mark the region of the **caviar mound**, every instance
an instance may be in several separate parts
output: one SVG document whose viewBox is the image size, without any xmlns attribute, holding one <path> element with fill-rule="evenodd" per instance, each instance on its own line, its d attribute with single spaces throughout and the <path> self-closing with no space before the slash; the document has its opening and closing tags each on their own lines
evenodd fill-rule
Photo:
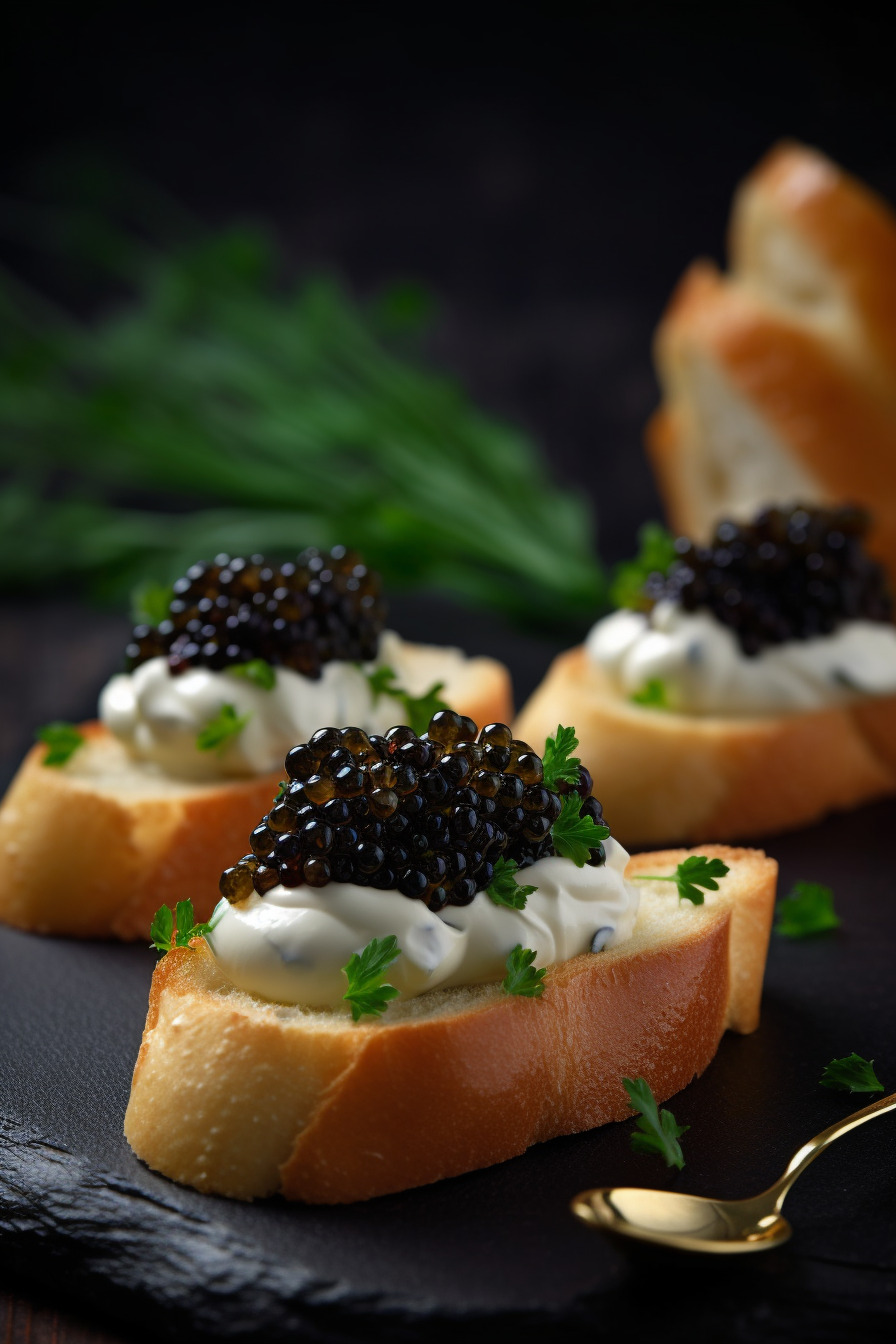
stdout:
<svg viewBox="0 0 896 1344">
<path fill-rule="evenodd" d="M 126 654 L 129 671 L 152 658 L 165 655 L 174 675 L 196 665 L 217 669 L 261 658 L 272 665 L 287 667 L 315 680 L 320 677 L 322 665 L 332 660 L 366 661 L 375 658 L 386 615 L 379 574 L 367 568 L 357 553 L 339 545 L 328 552 L 308 548 L 294 561 L 275 567 L 258 554 L 245 558 L 218 555 L 212 564 L 195 564 L 175 583 L 167 617 L 157 628 L 139 624 L 134 630 Z"/>
<path fill-rule="evenodd" d="M 708 547 L 700 547 L 686 537 L 675 541 L 677 558 L 667 575 L 652 574 L 644 587 L 649 603 L 671 598 L 690 613 L 703 607 L 735 633 L 746 656 L 754 656 L 767 646 L 829 634 L 842 622 L 856 620 L 891 622 L 892 601 L 884 571 L 866 552 L 863 545 L 871 523 L 865 510 L 850 506 L 829 508 L 796 506 L 789 508 L 770 508 L 760 511 L 751 523 L 720 522 Z"/>
<path fill-rule="evenodd" d="M 320 729 L 307 743 L 294 747 L 285 758 L 289 782 L 249 839 L 251 851 L 221 875 L 220 893 L 233 903 L 280 886 L 325 886 L 330 880 L 397 891 L 438 911 L 449 905 L 466 905 L 491 883 L 498 858 L 515 861 L 521 869 L 555 852 L 551 828 L 561 813 L 564 796 L 577 795 L 580 815 L 602 825 L 602 805 L 591 795 L 592 775 L 578 764 L 575 780 L 545 787 L 543 760 L 505 724 L 493 723 L 478 731 L 475 722 L 450 710 L 436 712 L 422 738 L 402 724 L 382 735 L 369 735 L 356 727 Z M 596 867 L 606 860 L 601 843 L 590 850 L 589 862 Z"/>
</svg>

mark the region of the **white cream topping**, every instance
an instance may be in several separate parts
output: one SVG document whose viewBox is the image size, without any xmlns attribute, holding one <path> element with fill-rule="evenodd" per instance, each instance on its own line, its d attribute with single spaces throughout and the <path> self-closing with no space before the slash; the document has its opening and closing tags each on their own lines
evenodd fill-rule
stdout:
<svg viewBox="0 0 896 1344">
<path fill-rule="evenodd" d="M 816 709 L 860 696 L 896 693 L 896 627 L 868 620 L 845 622 L 829 635 L 766 647 L 756 657 L 745 656 L 734 633 L 706 611 L 688 612 L 669 600 L 658 603 L 651 615 L 621 609 L 594 625 L 586 640 L 589 657 L 610 677 L 620 694 L 627 697 L 645 688 L 649 680 L 661 680 L 671 709 L 690 714 L 750 715 Z"/>
<path fill-rule="evenodd" d="M 317 681 L 286 668 L 277 667 L 275 688 L 266 690 L 226 671 L 197 667 L 173 677 L 164 656 L 151 659 L 128 674 L 115 675 L 101 692 L 98 713 L 107 727 L 139 759 L 152 762 L 171 775 L 197 779 L 269 773 L 282 768 L 286 752 L 325 725 L 358 726 L 369 732 L 384 732 L 405 718 L 400 700 L 384 694 L 375 701 L 366 676 L 378 667 L 389 666 L 396 672 L 396 684 L 413 695 L 424 694 L 436 680 L 445 680 L 467 660 L 460 649 L 412 645 L 388 630 L 380 638 L 377 660 L 362 665 L 334 660 L 325 664 Z M 232 705 L 239 716 L 250 715 L 244 728 L 221 749 L 199 750 L 195 742 L 200 731 L 218 715 L 225 703 Z"/>
<path fill-rule="evenodd" d="M 520 881 L 537 887 L 521 911 L 495 905 L 485 892 L 478 892 L 469 905 L 431 913 L 423 902 L 398 893 L 333 882 L 322 888 L 278 886 L 262 898 L 256 894 L 234 906 L 222 900 L 214 913 L 208 942 L 221 971 L 239 988 L 272 1001 L 330 1008 L 341 1006 L 348 983 L 341 969 L 373 939 L 395 934 L 402 952 L 385 977 L 405 997 L 413 997 L 433 988 L 484 983 L 504 979 L 507 954 L 518 944 L 536 951 L 536 967 L 546 966 L 589 951 L 619 944 L 630 938 L 638 909 L 639 889 L 623 877 L 629 854 L 611 837 L 605 841 L 606 865 L 578 868 L 569 860 L 555 856 L 540 860 L 520 873 Z"/>
</svg>

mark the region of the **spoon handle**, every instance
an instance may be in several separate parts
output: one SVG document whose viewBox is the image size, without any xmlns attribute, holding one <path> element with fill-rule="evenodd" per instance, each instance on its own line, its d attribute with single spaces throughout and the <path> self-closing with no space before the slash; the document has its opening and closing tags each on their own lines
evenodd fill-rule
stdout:
<svg viewBox="0 0 896 1344">
<path fill-rule="evenodd" d="M 835 1123 L 803 1145 L 792 1158 L 780 1180 L 771 1187 L 768 1194 L 777 1193 L 775 1211 L 779 1212 L 786 1196 L 795 1180 L 818 1155 L 834 1141 L 856 1127 L 877 1116 L 896 1109 L 896 1093 L 875 1102 Z"/>
</svg>

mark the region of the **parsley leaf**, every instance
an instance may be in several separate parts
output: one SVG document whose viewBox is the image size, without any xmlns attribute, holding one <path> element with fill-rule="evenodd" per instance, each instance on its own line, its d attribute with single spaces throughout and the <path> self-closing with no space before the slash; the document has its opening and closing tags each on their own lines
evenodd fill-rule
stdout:
<svg viewBox="0 0 896 1344">
<path fill-rule="evenodd" d="M 679 864 L 673 875 L 635 875 L 635 880 L 673 882 L 677 884 L 679 900 L 686 899 L 697 905 L 704 904 L 704 895 L 698 888 L 702 887 L 708 890 L 718 890 L 717 878 L 724 877 L 730 869 L 718 858 L 709 859 L 703 855 L 692 855 Z"/>
<path fill-rule="evenodd" d="M 389 965 L 397 959 L 401 952 L 396 935 L 389 935 L 382 939 L 373 938 L 360 953 L 354 953 L 343 970 L 348 980 L 348 990 L 342 997 L 350 1003 L 353 1020 L 357 1022 L 362 1015 L 380 1016 L 385 1010 L 389 1002 L 398 996 L 400 991 L 382 980 Z"/>
<path fill-rule="evenodd" d="M 555 735 L 547 738 L 543 757 L 544 773 L 543 783 L 545 788 L 554 789 L 559 781 L 576 783 L 579 776 L 580 759 L 571 754 L 579 744 L 574 728 L 558 725 Z"/>
<path fill-rule="evenodd" d="M 636 1123 L 636 1131 L 631 1136 L 631 1149 L 639 1153 L 660 1155 L 665 1160 L 667 1167 L 674 1166 L 680 1170 L 686 1165 L 678 1139 L 691 1127 L 678 1125 L 672 1113 L 665 1109 L 660 1112 L 651 1089 L 643 1077 L 635 1079 L 622 1078 L 623 1085 L 628 1095 L 630 1108 L 641 1113 Z"/>
<path fill-rule="evenodd" d="M 397 684 L 397 674 L 391 667 L 381 666 L 366 674 L 375 705 L 382 695 L 387 695 L 401 702 L 404 715 L 404 721 L 419 737 L 425 733 L 434 714 L 449 707 L 438 695 L 444 688 L 444 682 L 436 682 L 420 696 L 415 696 Z"/>
<path fill-rule="evenodd" d="M 836 929 L 842 922 L 835 912 L 833 891 L 828 887 L 818 883 L 799 880 L 794 883 L 793 889 L 776 907 L 777 921 L 773 929 L 776 933 L 788 938 L 797 939 Z"/>
<path fill-rule="evenodd" d="M 533 964 L 536 957 L 536 951 L 523 948 L 521 944 L 517 944 L 508 955 L 505 964 L 507 973 L 502 983 L 503 990 L 509 994 L 527 997 L 540 997 L 544 991 L 544 982 L 546 975 L 546 968 L 534 969 Z"/>
<path fill-rule="evenodd" d="M 869 1061 L 854 1052 L 848 1056 L 832 1061 L 824 1068 L 819 1085 L 836 1090 L 858 1093 L 884 1092 L 884 1088 L 878 1079 L 873 1068 L 874 1061 Z"/>
<path fill-rule="evenodd" d="M 289 781 L 285 780 L 280 780 L 278 786 L 278 790 L 273 800 L 274 804 L 278 802 L 285 796 L 289 786 Z"/>
<path fill-rule="evenodd" d="M 131 594 L 131 611 L 134 624 L 147 624 L 156 628 L 168 617 L 170 604 L 174 597 L 173 586 L 147 581 L 133 590 Z"/>
<path fill-rule="evenodd" d="M 629 696 L 629 702 L 643 707 L 669 711 L 670 707 L 667 691 L 664 682 L 657 678 L 649 678 L 644 687 Z"/>
<path fill-rule="evenodd" d="M 589 860 L 591 851 L 610 835 L 609 827 L 596 824 L 592 818 L 580 814 L 582 799 L 575 793 L 562 798 L 561 813 L 550 830 L 555 850 L 559 855 L 570 859 L 579 867 L 583 867 Z"/>
<path fill-rule="evenodd" d="M 525 908 L 527 897 L 537 890 L 536 886 L 519 884 L 516 875 L 520 870 L 520 865 L 514 860 L 508 860 L 500 855 L 494 866 L 493 878 L 486 890 L 487 895 L 497 905 L 519 910 Z"/>
<path fill-rule="evenodd" d="M 152 922 L 150 933 L 151 941 L 150 946 L 155 948 L 160 952 L 166 953 L 176 947 L 188 947 L 191 937 L 206 936 L 212 926 L 210 922 L 196 923 L 192 900 L 177 901 L 175 914 L 167 905 L 163 905 L 156 913 Z"/>
<path fill-rule="evenodd" d="M 60 721 L 56 721 L 35 730 L 35 738 L 47 745 L 48 749 L 41 763 L 46 766 L 63 766 L 84 742 L 84 736 L 74 724 Z"/>
<path fill-rule="evenodd" d="M 251 717 L 251 713 L 238 715 L 233 704 L 224 704 L 215 718 L 202 728 L 196 737 L 196 745 L 199 750 L 206 751 L 215 750 L 224 751 L 232 739 L 239 735 Z"/>
<path fill-rule="evenodd" d="M 677 556 L 675 549 L 675 538 L 663 525 L 655 522 L 647 522 L 638 530 L 639 554 L 632 560 L 620 563 L 615 567 L 610 587 L 610 599 L 615 607 L 646 611 L 650 609 L 651 603 L 644 593 L 644 587 L 650 575 L 656 573 L 666 575 Z"/>
<path fill-rule="evenodd" d="M 273 666 L 265 660 L 260 658 L 255 658 L 243 663 L 232 664 L 226 668 L 227 674 L 245 679 L 264 690 L 273 690 L 276 684 L 276 672 Z"/>
</svg>

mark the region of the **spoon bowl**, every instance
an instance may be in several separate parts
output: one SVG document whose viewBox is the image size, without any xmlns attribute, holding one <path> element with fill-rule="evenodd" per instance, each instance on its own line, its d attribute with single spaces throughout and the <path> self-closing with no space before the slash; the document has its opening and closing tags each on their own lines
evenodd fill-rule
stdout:
<svg viewBox="0 0 896 1344">
<path fill-rule="evenodd" d="M 879 1100 L 829 1127 L 807 1143 L 794 1155 L 780 1179 L 767 1190 L 749 1200 L 717 1200 L 677 1192 L 626 1187 L 605 1187 L 584 1191 L 572 1201 L 572 1212 L 588 1225 L 613 1234 L 678 1249 L 719 1254 L 742 1253 L 768 1249 L 788 1241 L 793 1230 L 781 1213 L 781 1206 L 794 1181 L 829 1144 L 865 1121 L 896 1109 L 896 1094 Z"/>
</svg>

